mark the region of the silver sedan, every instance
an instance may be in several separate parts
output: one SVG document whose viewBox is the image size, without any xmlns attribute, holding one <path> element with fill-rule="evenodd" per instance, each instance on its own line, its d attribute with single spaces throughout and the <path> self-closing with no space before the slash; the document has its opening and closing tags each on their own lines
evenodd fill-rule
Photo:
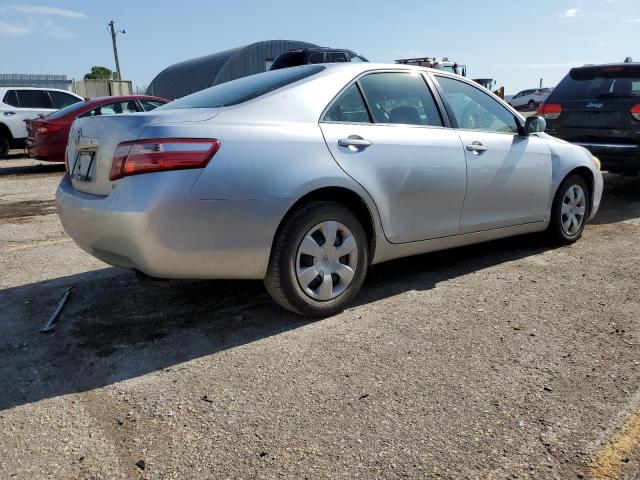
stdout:
<svg viewBox="0 0 640 480">
<path fill-rule="evenodd" d="M 353 299 L 362 285 L 368 266 L 396 258 L 532 232 L 545 231 L 559 244 L 574 243 L 598 209 L 603 185 L 598 161 L 586 150 L 543 134 L 545 120 L 535 117 L 525 119 L 501 100 L 470 81 L 448 73 L 416 67 L 365 63 L 299 66 L 246 77 L 187 96 L 148 113 L 79 119 L 72 126 L 67 154 L 68 171 L 57 190 L 58 211 L 65 230 L 82 249 L 110 264 L 138 270 L 152 277 L 191 279 L 262 279 L 273 297 L 281 306 L 303 315 L 324 316 L 341 310 Z"/>
</svg>

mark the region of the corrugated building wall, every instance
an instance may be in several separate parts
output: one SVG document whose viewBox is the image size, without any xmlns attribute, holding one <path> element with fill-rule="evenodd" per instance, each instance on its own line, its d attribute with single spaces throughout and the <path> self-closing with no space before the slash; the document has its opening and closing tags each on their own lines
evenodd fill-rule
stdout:
<svg viewBox="0 0 640 480">
<path fill-rule="evenodd" d="M 228 81 L 266 71 L 270 62 L 281 53 L 289 50 L 316 47 L 316 45 L 306 42 L 286 40 L 268 40 L 177 63 L 167 68 L 158 74 L 150 84 L 146 91 L 147 95 L 155 95 L 173 100 L 190 94 Z"/>
</svg>

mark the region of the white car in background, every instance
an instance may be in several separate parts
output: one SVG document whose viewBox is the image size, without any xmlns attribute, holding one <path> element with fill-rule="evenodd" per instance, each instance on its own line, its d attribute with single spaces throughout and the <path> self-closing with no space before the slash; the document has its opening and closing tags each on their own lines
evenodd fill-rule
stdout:
<svg viewBox="0 0 640 480">
<path fill-rule="evenodd" d="M 28 134 L 25 120 L 35 119 L 40 115 L 46 115 L 59 109 L 84 100 L 84 98 L 64 90 L 45 88 L 23 87 L 0 87 L 0 159 L 8 154 L 10 148 L 19 148 L 24 147 L 26 138 Z"/>
<path fill-rule="evenodd" d="M 531 112 L 535 111 L 541 103 L 543 103 L 553 90 L 552 88 L 539 88 L 524 90 L 511 97 L 509 103 L 518 110 L 526 110 Z"/>
</svg>

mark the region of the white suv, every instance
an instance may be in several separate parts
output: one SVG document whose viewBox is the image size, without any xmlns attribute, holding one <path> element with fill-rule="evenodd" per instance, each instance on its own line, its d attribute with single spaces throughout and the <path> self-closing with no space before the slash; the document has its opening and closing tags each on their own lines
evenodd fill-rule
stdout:
<svg viewBox="0 0 640 480">
<path fill-rule="evenodd" d="M 10 148 L 18 148 L 23 147 L 28 134 L 26 128 L 25 120 L 37 118 L 39 114 L 46 115 L 63 107 L 85 100 L 79 96 L 64 90 L 23 87 L 0 87 L 0 159 L 8 154 Z"/>
<path fill-rule="evenodd" d="M 535 89 L 531 89 L 522 91 L 512 97 L 509 102 L 512 106 L 518 110 L 524 109 L 531 112 L 536 110 L 539 105 L 545 101 L 552 91 L 552 88 L 539 88 Z"/>
</svg>

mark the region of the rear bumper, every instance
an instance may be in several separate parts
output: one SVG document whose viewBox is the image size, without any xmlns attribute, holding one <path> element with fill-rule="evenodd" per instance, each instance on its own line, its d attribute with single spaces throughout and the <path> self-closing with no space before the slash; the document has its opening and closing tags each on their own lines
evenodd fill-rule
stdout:
<svg viewBox="0 0 640 480">
<path fill-rule="evenodd" d="M 65 151 L 66 145 L 60 145 L 56 143 L 50 144 L 46 142 L 41 142 L 30 137 L 26 139 L 26 147 L 29 157 L 39 160 L 57 162 L 64 162 Z"/>
<path fill-rule="evenodd" d="M 273 237 L 281 220 L 293 201 L 289 199 L 263 200 L 220 200 L 204 201 L 193 198 L 189 192 L 199 172 L 191 170 L 140 175 L 123 179 L 109 196 L 97 196 L 75 191 L 67 174 L 63 177 L 56 195 L 59 215 L 64 229 L 82 249 L 111 265 L 139 270 L 150 276 L 158 278 L 194 279 L 198 278 L 261 279 L 265 277 Z"/>
</svg>

